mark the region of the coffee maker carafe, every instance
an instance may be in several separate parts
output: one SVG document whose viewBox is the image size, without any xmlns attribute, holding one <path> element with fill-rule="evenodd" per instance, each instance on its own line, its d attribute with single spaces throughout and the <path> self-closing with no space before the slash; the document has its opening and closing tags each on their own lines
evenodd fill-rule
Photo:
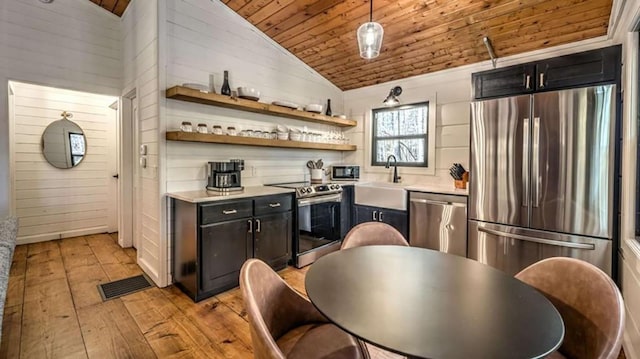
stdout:
<svg viewBox="0 0 640 359">
<path fill-rule="evenodd" d="M 243 190 L 241 183 L 241 171 L 244 170 L 244 161 L 240 159 L 234 159 L 227 162 L 208 162 L 208 183 L 206 189 L 209 190 L 222 192 Z"/>
</svg>

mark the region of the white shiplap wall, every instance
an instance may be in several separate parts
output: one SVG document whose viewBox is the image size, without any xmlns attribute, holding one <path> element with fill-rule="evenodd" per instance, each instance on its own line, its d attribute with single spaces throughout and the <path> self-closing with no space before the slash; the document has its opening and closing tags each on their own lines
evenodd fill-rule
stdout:
<svg viewBox="0 0 640 359">
<path fill-rule="evenodd" d="M 213 74 L 215 90 L 219 93 L 223 80 L 223 70 L 229 70 L 232 89 L 242 86 L 255 87 L 261 91 L 261 102 L 271 102 L 277 100 L 287 100 L 303 105 L 314 103 L 326 104 L 327 99 L 331 99 L 333 113 L 341 113 L 343 106 L 343 96 L 340 90 L 270 39 L 219 1 L 197 0 L 167 0 L 166 5 L 166 23 L 160 28 L 161 38 L 166 38 L 166 48 L 160 52 L 165 63 L 166 73 L 161 74 L 161 89 L 188 82 L 209 85 L 209 76 Z M 241 158 L 245 160 L 245 170 L 242 174 L 243 185 L 247 186 L 281 182 L 301 181 L 309 178 L 309 172 L 305 165 L 308 160 L 322 158 L 327 165 L 342 161 L 342 153 L 330 151 L 281 149 L 273 148 L 176 142 L 166 141 L 166 149 L 163 187 L 166 192 L 203 189 L 206 182 L 205 162 Z M 215 123 L 223 127 L 234 126 L 239 130 L 246 129 L 272 130 L 278 124 L 321 133 L 329 133 L 337 128 L 265 115 L 163 99 L 160 110 L 164 130 L 178 129 L 181 121 L 190 121 L 194 126 L 200 123 L 206 123 L 210 129 Z M 171 242 L 167 239 L 167 254 L 170 253 Z M 167 256 L 167 272 L 170 266 L 170 256 Z"/>
<path fill-rule="evenodd" d="M 27 243 L 116 230 L 108 227 L 115 216 L 115 181 L 111 176 L 116 170 L 115 154 L 116 144 L 115 132 L 116 111 L 108 107 L 117 97 L 97 95 L 34 85 L 12 82 L 14 93 L 13 103 L 12 134 L 14 173 L 14 195 L 16 210 L 20 223 L 17 243 Z M 83 129 L 87 140 L 86 156 L 79 165 L 71 169 L 58 169 L 47 163 L 41 151 L 41 137 L 47 125 L 59 119 L 63 110 L 74 114 L 72 120 Z"/>
<path fill-rule="evenodd" d="M 382 107 L 381 102 L 393 86 L 400 85 L 403 89 L 403 93 L 400 97 L 403 103 L 409 104 L 423 102 L 429 100 L 430 106 L 436 105 L 435 117 L 435 131 L 433 136 L 429 136 L 429 141 L 435 141 L 435 175 L 428 175 L 415 169 L 408 170 L 401 167 L 398 171 L 404 183 L 450 183 L 448 176 L 448 169 L 453 162 L 459 162 L 468 167 L 469 148 L 470 76 L 466 71 L 442 76 L 427 76 L 354 90 L 345 92 L 345 102 L 352 117 L 358 121 L 358 126 L 347 131 L 349 136 L 358 146 L 358 151 L 347 155 L 346 161 L 362 165 L 364 180 L 380 180 L 385 181 L 389 179 L 391 170 L 382 168 L 370 168 L 370 146 L 367 136 L 369 136 L 370 114 L 371 109 Z"/>
<path fill-rule="evenodd" d="M 141 197 L 137 207 L 141 228 L 137 251 L 138 263 L 158 286 L 168 285 L 162 259 L 166 254 L 161 243 L 161 227 L 165 225 L 161 220 L 161 213 L 158 172 L 159 162 L 159 99 L 163 92 L 158 89 L 158 2 L 155 0 L 131 1 L 122 19 L 122 35 L 124 70 L 124 95 L 135 89 L 138 102 L 140 143 L 147 145 L 147 168 L 140 168 L 139 188 Z"/>
<path fill-rule="evenodd" d="M 179 1 L 169 0 L 167 6 L 166 36 L 167 40 L 167 68 L 166 77 L 167 87 L 188 82 L 209 84 L 209 75 L 213 74 L 215 90 L 219 93 L 222 83 L 224 70 L 229 70 L 231 89 L 241 86 L 255 87 L 261 91 L 261 102 L 271 102 L 277 100 L 288 100 L 302 105 L 310 103 L 326 104 L 327 99 L 331 98 L 333 113 L 339 113 L 342 109 L 342 92 L 218 1 L 194 0 Z M 243 158 L 247 169 L 243 174 L 243 185 L 256 185 L 286 181 L 304 180 L 308 173 L 305 164 L 307 160 L 322 158 L 326 163 L 339 162 L 343 156 L 340 152 L 264 148 L 260 147 L 175 143 L 168 142 L 167 147 L 167 192 L 200 189 L 206 185 L 205 165 L 207 161 Z M 299 121 L 171 100 L 166 100 L 166 130 L 178 129 L 181 121 L 190 121 L 194 126 L 201 122 L 208 125 L 234 126 L 238 129 L 273 130 L 277 124 L 323 133 L 329 132 L 337 128 Z"/>
<path fill-rule="evenodd" d="M 10 0 L 1 0 L 0 5 L 0 84 L 0 217 L 11 211 L 8 114 L 7 103 L 7 80 L 13 80 L 34 83 L 56 87 L 109 95 L 119 95 L 121 88 L 120 19 L 85 0 L 67 0 L 44 4 L 38 1 Z"/>
</svg>

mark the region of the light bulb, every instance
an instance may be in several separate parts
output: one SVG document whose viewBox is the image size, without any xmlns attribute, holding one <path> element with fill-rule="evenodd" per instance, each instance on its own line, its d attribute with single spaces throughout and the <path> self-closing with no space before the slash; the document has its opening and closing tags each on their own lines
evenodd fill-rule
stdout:
<svg viewBox="0 0 640 359">
<path fill-rule="evenodd" d="M 373 32 L 370 28 L 367 32 L 365 40 L 365 44 L 370 47 L 371 46 L 373 45 L 375 41 L 375 37 Z"/>
</svg>

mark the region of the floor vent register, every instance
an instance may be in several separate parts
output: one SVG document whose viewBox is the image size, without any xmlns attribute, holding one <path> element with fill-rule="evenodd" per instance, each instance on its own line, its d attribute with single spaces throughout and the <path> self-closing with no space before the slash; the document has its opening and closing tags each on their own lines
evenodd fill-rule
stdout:
<svg viewBox="0 0 640 359">
<path fill-rule="evenodd" d="M 139 275 L 135 276 L 111 282 L 100 284 L 97 286 L 103 301 L 105 301 L 113 299 L 146 289 L 154 287 L 154 285 L 146 275 Z"/>
</svg>

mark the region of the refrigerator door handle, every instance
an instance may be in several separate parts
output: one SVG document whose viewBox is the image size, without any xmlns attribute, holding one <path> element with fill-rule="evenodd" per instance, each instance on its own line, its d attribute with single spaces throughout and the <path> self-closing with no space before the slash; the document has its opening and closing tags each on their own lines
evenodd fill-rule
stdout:
<svg viewBox="0 0 640 359">
<path fill-rule="evenodd" d="M 549 245 L 578 249 L 595 250 L 595 244 L 581 243 L 569 242 L 538 238 L 531 237 L 515 234 L 499 231 L 482 227 L 478 227 L 478 231 L 493 235 L 509 238 L 531 242 Z"/>
<path fill-rule="evenodd" d="M 523 147 L 522 170 L 522 180 L 523 184 L 522 203 L 523 208 L 528 206 L 529 190 L 529 180 L 528 176 L 529 160 L 529 137 L 529 118 L 525 118 L 523 122 Z"/>
<path fill-rule="evenodd" d="M 532 195 L 531 193 L 533 207 L 539 207 L 540 178 L 539 177 L 540 173 L 539 169 L 540 161 L 540 117 L 534 117 L 533 124 L 532 152 L 532 182 L 531 187 Z"/>
</svg>

